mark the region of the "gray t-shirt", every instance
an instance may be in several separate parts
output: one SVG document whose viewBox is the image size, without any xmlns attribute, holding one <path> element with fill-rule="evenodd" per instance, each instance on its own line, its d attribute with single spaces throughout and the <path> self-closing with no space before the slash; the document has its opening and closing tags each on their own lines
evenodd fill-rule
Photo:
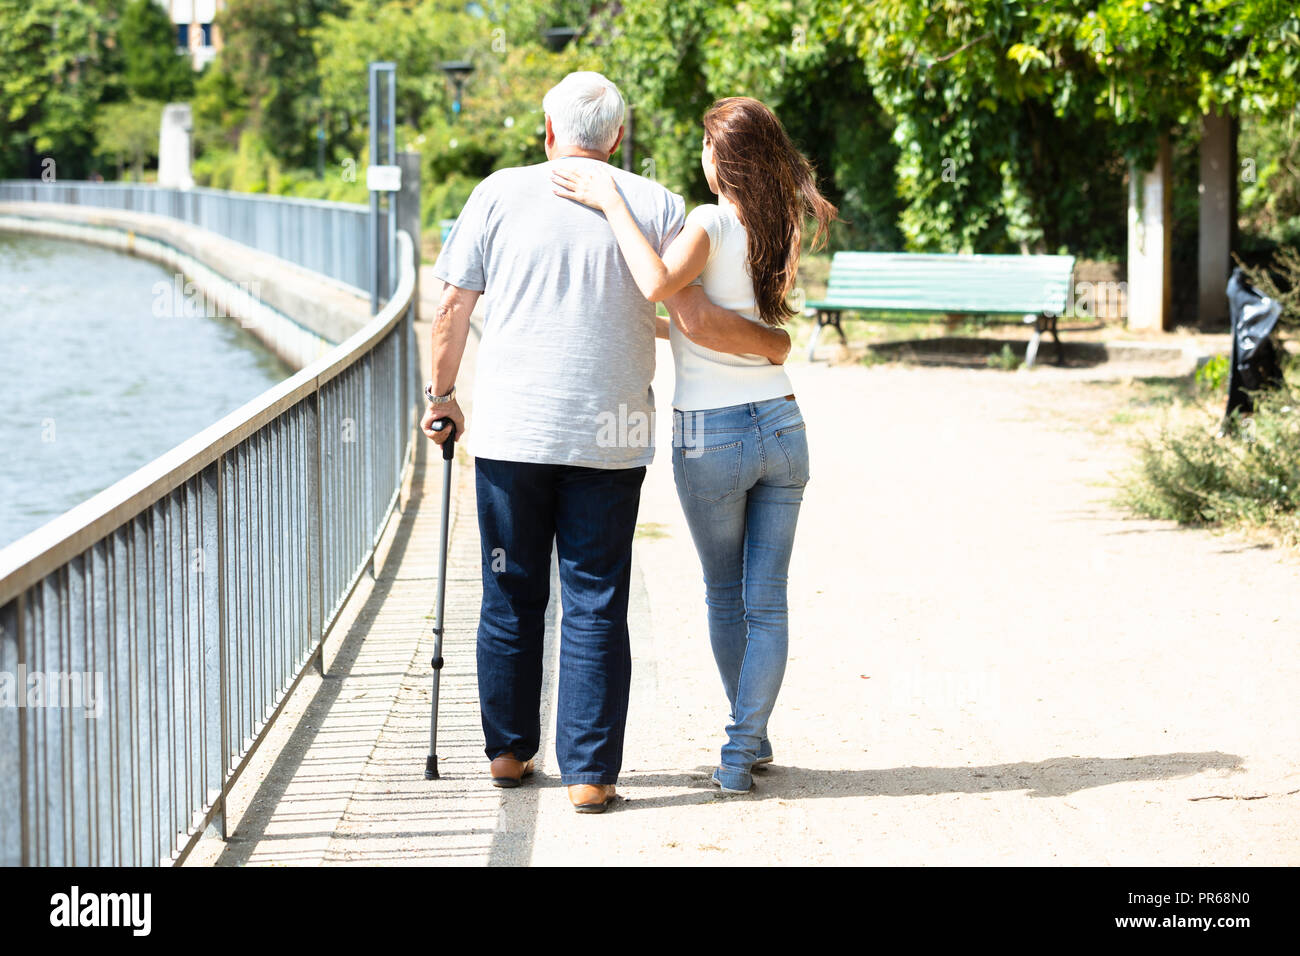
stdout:
<svg viewBox="0 0 1300 956">
<path fill-rule="evenodd" d="M 484 293 L 484 320 L 476 370 L 467 449 L 475 456 L 498 460 L 630 469 L 653 461 L 653 378 L 655 363 L 655 308 L 638 289 L 602 212 L 553 194 L 550 176 L 553 165 L 598 163 L 585 157 L 565 157 L 542 164 L 496 171 L 475 188 L 454 226 L 432 271 L 447 284 Z M 661 253 L 684 224 L 684 200 L 651 180 L 601 163 L 612 175 L 645 237 Z"/>
</svg>

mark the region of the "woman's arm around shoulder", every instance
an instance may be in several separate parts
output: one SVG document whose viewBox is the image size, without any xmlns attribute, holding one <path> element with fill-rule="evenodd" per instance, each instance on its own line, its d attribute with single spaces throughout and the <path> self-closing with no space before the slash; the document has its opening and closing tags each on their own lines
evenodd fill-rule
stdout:
<svg viewBox="0 0 1300 956">
<path fill-rule="evenodd" d="M 703 227 L 696 222 L 688 222 L 673 240 L 662 258 L 644 235 L 629 210 L 608 169 L 590 169 L 562 166 L 552 170 L 553 191 L 559 196 L 577 201 L 602 211 L 614 232 L 622 253 L 642 294 L 650 301 L 663 301 L 682 289 L 700 275 L 709 258 L 710 240 Z"/>
</svg>

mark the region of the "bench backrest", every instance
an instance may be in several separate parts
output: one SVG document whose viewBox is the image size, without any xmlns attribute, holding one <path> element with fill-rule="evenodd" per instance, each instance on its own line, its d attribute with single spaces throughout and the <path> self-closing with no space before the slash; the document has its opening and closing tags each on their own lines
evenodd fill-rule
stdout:
<svg viewBox="0 0 1300 956">
<path fill-rule="evenodd" d="M 849 308 L 914 311 L 1060 314 L 1065 310 L 1075 257 L 1066 255 L 980 255 L 838 252 L 833 257 L 825 300 Z"/>
</svg>

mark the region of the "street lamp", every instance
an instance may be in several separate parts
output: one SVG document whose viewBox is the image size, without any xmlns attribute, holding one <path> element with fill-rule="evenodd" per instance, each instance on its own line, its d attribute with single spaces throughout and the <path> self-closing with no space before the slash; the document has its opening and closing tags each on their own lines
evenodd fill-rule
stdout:
<svg viewBox="0 0 1300 956">
<path fill-rule="evenodd" d="M 581 30 L 573 27 L 558 27 L 542 30 L 542 37 L 549 50 L 557 53 L 562 51 L 575 39 L 580 35 Z"/>
<path fill-rule="evenodd" d="M 468 61 L 446 61 L 439 66 L 447 76 L 453 86 L 453 97 L 452 112 L 454 120 L 461 111 L 461 102 L 464 86 L 469 76 L 474 70 L 473 64 Z"/>
</svg>

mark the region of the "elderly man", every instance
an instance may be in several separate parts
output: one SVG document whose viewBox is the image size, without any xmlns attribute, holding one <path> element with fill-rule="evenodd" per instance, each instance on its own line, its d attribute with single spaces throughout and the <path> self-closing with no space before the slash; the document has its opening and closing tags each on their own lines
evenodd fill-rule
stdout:
<svg viewBox="0 0 1300 956">
<path fill-rule="evenodd" d="M 433 269 L 444 284 L 433 326 L 432 380 L 426 387 L 425 435 L 441 444 L 449 433 L 430 431 L 434 420 L 449 417 L 475 457 L 483 594 L 476 648 L 481 714 L 492 781 L 511 788 L 531 773 L 540 741 L 544 614 L 549 599 L 552 546 L 558 555 L 562 618 L 555 744 L 561 777 L 578 812 L 602 812 L 613 800 L 621 764 L 631 671 L 627 616 L 632 544 L 643 477 L 653 455 L 655 335 L 667 336 L 667 324 L 639 291 L 602 213 L 553 194 L 549 175 L 555 164 L 607 163 L 623 137 L 624 102 L 615 85 L 598 73 L 570 73 L 544 99 L 546 164 L 495 171 L 472 192 Z M 666 303 L 683 333 L 706 347 L 785 361 L 789 336 L 713 306 L 694 285 Z M 661 253 L 684 223 L 683 199 L 648 179 L 614 168 L 615 180 L 640 228 Z M 474 426 L 468 429 L 454 390 L 473 308 L 482 294 L 485 306 L 473 396 Z"/>
</svg>

